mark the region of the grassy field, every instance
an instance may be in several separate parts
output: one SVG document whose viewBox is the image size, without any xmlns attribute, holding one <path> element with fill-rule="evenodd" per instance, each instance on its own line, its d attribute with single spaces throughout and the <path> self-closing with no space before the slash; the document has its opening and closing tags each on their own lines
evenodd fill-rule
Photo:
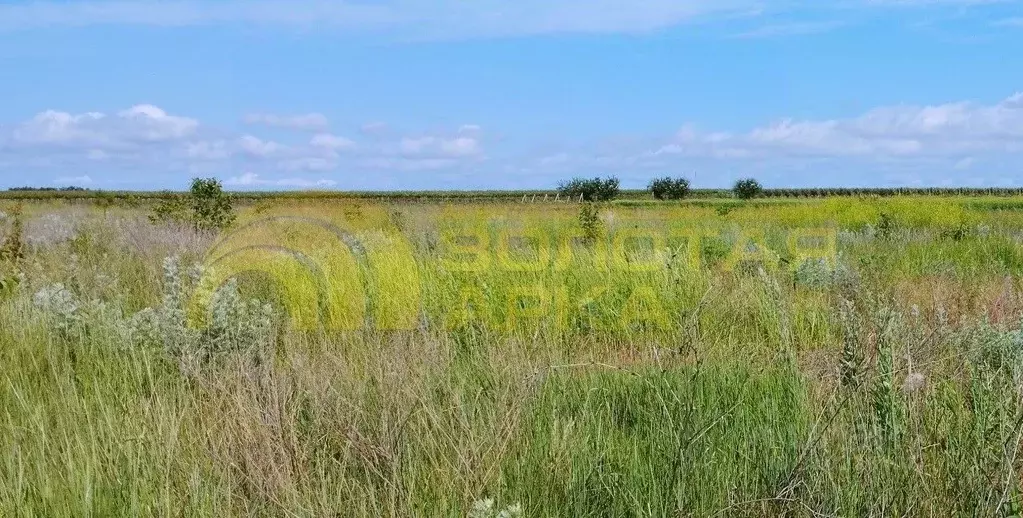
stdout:
<svg viewBox="0 0 1023 518">
<path fill-rule="evenodd" d="M 930 196 L 668 203 L 629 200 L 603 205 L 498 202 L 417 204 L 396 200 L 264 199 L 246 203 L 232 229 L 218 235 L 148 221 L 145 207 L 98 206 L 64 199 L 0 203 L 0 516 L 569 516 L 1016 516 L 1023 510 L 1023 340 L 1020 274 L 1023 270 L 1023 202 L 1016 198 Z"/>
</svg>

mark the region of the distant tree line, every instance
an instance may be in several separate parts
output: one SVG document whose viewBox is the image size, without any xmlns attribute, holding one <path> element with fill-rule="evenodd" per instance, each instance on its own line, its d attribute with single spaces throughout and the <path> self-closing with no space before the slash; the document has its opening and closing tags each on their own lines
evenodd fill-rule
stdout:
<svg viewBox="0 0 1023 518">
<path fill-rule="evenodd" d="M 37 192 L 35 191 L 44 192 L 65 192 L 88 191 L 89 189 L 77 186 L 53 187 L 42 187 L 23 186 L 19 187 L 12 187 L 8 189 L 8 191 L 17 192 Z"/>
<path fill-rule="evenodd" d="M 620 193 L 620 181 L 616 176 L 585 178 L 577 177 L 570 180 L 561 182 L 558 187 L 559 195 L 572 199 L 595 202 L 612 200 L 618 197 Z M 687 198 L 691 192 L 691 185 L 689 180 L 683 177 L 674 177 L 667 176 L 653 179 L 648 185 L 647 189 L 656 200 L 679 200 Z M 737 198 L 746 200 L 762 196 L 764 192 L 763 186 L 756 180 L 752 178 L 744 178 L 735 183 L 732 190 L 732 195 Z"/>
<path fill-rule="evenodd" d="M 704 198 L 713 197 L 731 197 L 742 200 L 761 198 L 813 198 L 858 196 L 869 197 L 916 196 L 1023 196 L 1023 188 L 1013 187 L 1009 188 L 1003 187 L 979 188 L 973 187 L 906 187 L 818 188 L 789 188 L 767 189 L 753 177 L 736 180 L 731 189 L 693 189 L 689 180 L 683 177 L 657 177 L 649 182 L 646 191 L 652 198 L 659 200 L 679 200 L 694 197 Z M 635 196 L 638 191 L 624 191 L 619 188 L 619 178 L 612 176 L 604 178 L 576 178 L 559 183 L 558 192 L 561 196 L 583 201 L 608 201 L 625 194 Z"/>
</svg>

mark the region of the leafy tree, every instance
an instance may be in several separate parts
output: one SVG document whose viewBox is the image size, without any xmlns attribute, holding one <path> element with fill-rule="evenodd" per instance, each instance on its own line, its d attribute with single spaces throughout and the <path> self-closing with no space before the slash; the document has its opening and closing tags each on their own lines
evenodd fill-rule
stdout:
<svg viewBox="0 0 1023 518">
<path fill-rule="evenodd" d="M 648 189 L 656 199 L 662 200 L 675 199 L 682 199 L 688 197 L 690 190 L 690 182 L 684 178 L 678 178 L 665 177 L 652 180 L 649 185 Z"/>
<path fill-rule="evenodd" d="M 748 200 L 760 196 L 763 192 L 763 186 L 756 180 L 752 178 L 746 178 L 737 181 L 733 188 L 733 192 L 736 197 L 743 200 Z"/>
<path fill-rule="evenodd" d="M 190 193 L 193 225 L 198 230 L 202 231 L 221 230 L 231 225 L 236 218 L 230 197 L 223 190 L 221 182 L 214 178 L 195 178 L 192 182 Z"/>
<path fill-rule="evenodd" d="M 613 177 L 588 179 L 580 178 L 575 178 L 569 181 L 560 183 L 558 189 L 559 193 L 563 196 L 571 198 L 578 198 L 582 196 L 583 201 L 607 201 L 612 200 L 618 196 L 620 189 L 619 183 L 619 178 Z"/>
<path fill-rule="evenodd" d="M 169 222 L 190 224 L 198 231 L 210 231 L 221 230 L 231 225 L 236 219 L 230 196 L 223 192 L 221 183 L 214 178 L 194 178 L 188 195 L 180 195 L 176 193 L 164 192 L 161 200 L 155 207 L 149 217 L 152 222 L 157 223 Z"/>
</svg>

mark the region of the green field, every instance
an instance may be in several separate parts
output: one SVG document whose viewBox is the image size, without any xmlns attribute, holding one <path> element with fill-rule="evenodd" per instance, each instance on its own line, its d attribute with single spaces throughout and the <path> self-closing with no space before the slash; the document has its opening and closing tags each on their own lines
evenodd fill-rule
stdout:
<svg viewBox="0 0 1023 518">
<path fill-rule="evenodd" d="M 47 194 L 5 193 L 0 203 L 0 516 L 718 516 L 1015 516 L 1023 512 L 1023 284 L 1023 201 L 1007 192 L 821 197 L 808 193 L 750 201 L 709 198 L 684 202 L 655 202 L 640 194 L 600 205 L 533 200 L 533 192 L 387 196 L 238 195 L 238 221 L 220 234 L 147 219 L 155 195 L 95 202 L 93 193 Z"/>
</svg>

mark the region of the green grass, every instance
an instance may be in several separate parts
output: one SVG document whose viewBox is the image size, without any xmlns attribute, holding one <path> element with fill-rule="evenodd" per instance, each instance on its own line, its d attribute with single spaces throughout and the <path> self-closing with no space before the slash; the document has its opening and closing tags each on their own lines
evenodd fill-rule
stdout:
<svg viewBox="0 0 1023 518">
<path fill-rule="evenodd" d="M 257 272 L 240 277 L 240 292 L 271 302 L 277 313 L 269 320 L 231 297 L 216 299 L 204 330 L 187 327 L 188 264 L 202 260 L 218 238 L 148 223 L 143 209 L 115 207 L 106 212 L 58 201 L 25 204 L 25 257 L 0 261 L 0 452 L 0 516 L 479 516 L 482 503 L 492 499 L 491 516 L 521 508 L 521 516 L 1015 516 L 1022 510 L 1023 352 L 1020 233 L 1023 223 L 1009 198 L 922 198 L 725 201 L 660 204 L 620 202 L 600 207 L 599 237 L 579 242 L 578 205 L 499 203 L 415 204 L 398 201 L 267 199 L 243 209 L 238 226 L 281 214 L 334 222 L 344 227 L 357 267 L 349 269 L 366 287 L 366 329 L 299 329 L 292 326 L 290 292 Z M 752 232 L 774 257 L 791 261 L 788 233 L 803 226 L 835 230 L 839 260 L 834 268 L 724 267 L 739 235 Z M 601 252 L 629 233 L 678 234 L 697 230 L 708 235 L 693 252 L 701 263 L 693 268 L 683 240 L 652 250 L 639 243 L 616 264 Z M 314 255 L 330 236 L 296 225 L 246 234 L 239 246 L 276 240 Z M 397 331 L 373 328 L 411 306 L 412 326 Z M 491 258 L 485 267 L 467 268 L 455 245 Z M 505 260 L 540 266 L 518 270 L 494 267 Z M 894 223 L 887 235 L 875 231 L 883 213 Z M 400 231 L 406 254 L 381 227 Z M 180 271 L 164 267 L 167 256 L 179 256 Z M 647 260 L 655 267 L 637 272 L 626 267 Z M 565 242 L 571 242 L 571 261 L 560 262 Z M 7 239 L 10 221 L 0 221 L 0 241 Z M 266 262 L 255 269 L 287 276 Z M 70 236 L 53 228 L 73 221 Z"/>
</svg>

